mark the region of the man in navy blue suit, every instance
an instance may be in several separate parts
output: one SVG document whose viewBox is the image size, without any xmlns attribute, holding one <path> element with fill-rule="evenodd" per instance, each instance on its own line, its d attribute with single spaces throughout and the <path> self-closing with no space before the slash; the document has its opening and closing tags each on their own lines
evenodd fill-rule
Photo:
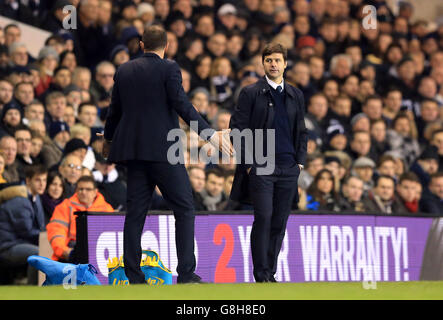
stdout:
<svg viewBox="0 0 443 320">
<path fill-rule="evenodd" d="M 257 133 L 257 129 L 274 130 L 274 139 L 262 139 L 263 149 L 270 152 L 265 157 L 270 159 L 271 165 L 274 169 L 271 173 L 264 173 L 264 167 L 270 167 L 269 163 L 262 164 L 255 149 L 252 164 L 242 163 L 237 166 L 231 193 L 231 199 L 235 201 L 252 203 L 254 210 L 254 220 L 251 233 L 251 248 L 253 263 L 253 271 L 256 282 L 275 282 L 275 275 L 277 267 L 277 260 L 285 233 L 286 225 L 293 201 L 298 202 L 298 177 L 304 164 L 307 151 L 307 132 L 304 122 L 304 100 L 302 92 L 284 81 L 283 74 L 287 64 L 287 50 L 281 44 L 268 44 L 262 54 L 262 61 L 266 75 L 257 82 L 242 89 L 240 93 L 235 111 L 230 121 L 230 128 L 242 131 L 248 129 L 253 130 L 253 145 L 257 148 L 260 137 Z M 252 150 L 246 143 L 241 146 L 242 150 L 237 151 L 243 158 L 245 150 Z M 270 147 L 273 141 L 274 148 Z"/>
<path fill-rule="evenodd" d="M 177 142 L 167 140 L 169 131 L 179 128 L 178 115 L 189 125 L 191 121 L 198 121 L 198 133 L 203 139 L 208 140 L 223 152 L 232 155 L 233 149 L 229 139 L 229 131 L 216 131 L 211 128 L 190 103 L 183 89 L 180 68 L 176 62 L 163 58 L 168 45 L 166 33 L 160 26 L 150 26 L 144 32 L 140 45 L 143 55 L 120 66 L 114 76 L 114 84 L 111 103 L 105 125 L 104 136 L 105 140 L 103 154 L 112 162 L 125 164 L 127 168 L 127 210 L 124 227 L 124 258 L 125 272 L 131 284 L 144 283 L 144 275 L 140 268 L 141 252 L 141 237 L 146 215 L 150 206 L 154 189 L 156 184 L 173 211 L 175 216 L 178 283 L 201 283 L 201 278 L 194 273 L 196 265 L 194 250 L 194 206 L 191 185 L 182 159 L 177 165 L 168 160 L 168 149 Z M 205 135 L 204 129 L 209 134 Z"/>
</svg>

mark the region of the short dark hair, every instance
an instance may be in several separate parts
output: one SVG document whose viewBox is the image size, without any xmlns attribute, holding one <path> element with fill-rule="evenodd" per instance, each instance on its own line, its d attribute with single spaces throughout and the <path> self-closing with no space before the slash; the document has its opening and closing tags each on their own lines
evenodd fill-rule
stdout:
<svg viewBox="0 0 443 320">
<path fill-rule="evenodd" d="M 31 179 L 35 176 L 38 175 L 47 174 L 48 172 L 47 168 L 44 165 L 40 164 L 33 164 L 35 165 L 26 166 L 24 172 L 25 170 L 25 178 L 27 179 Z"/>
<path fill-rule="evenodd" d="M 369 95 L 364 101 L 363 105 L 367 105 L 367 103 L 371 100 L 378 100 L 382 101 L 382 99 L 379 95 L 375 94 L 371 95 Z"/>
<path fill-rule="evenodd" d="M 17 131 L 28 131 L 32 137 L 32 132 L 30 128 L 27 126 L 23 124 L 19 124 L 16 128 L 15 126 L 14 132 L 14 136 Z"/>
<path fill-rule="evenodd" d="M 383 163 L 387 161 L 391 161 L 395 163 L 396 161 L 394 157 L 388 154 L 386 154 L 381 156 L 380 156 L 377 162 L 377 166 L 375 167 L 379 168 Z"/>
<path fill-rule="evenodd" d="M 96 107 L 96 105 L 91 101 L 84 101 L 86 102 L 82 102 L 78 107 L 78 114 L 80 114 L 81 113 L 83 108 L 85 107 L 83 106 L 91 106 Z"/>
<path fill-rule="evenodd" d="M 409 171 L 402 174 L 399 179 L 399 184 L 400 184 L 404 181 L 411 181 L 419 183 L 421 183 L 417 175 L 413 172 Z"/>
<path fill-rule="evenodd" d="M 266 56 L 268 56 L 274 53 L 281 53 L 285 62 L 287 59 L 287 50 L 282 44 L 276 43 L 271 43 L 266 45 L 262 53 L 262 62 L 264 62 Z"/>
<path fill-rule="evenodd" d="M 218 177 L 221 178 L 225 179 L 225 176 L 223 171 L 219 168 L 215 167 L 215 168 L 210 169 L 206 171 L 206 182 L 208 179 L 210 174 L 213 174 Z"/>
<path fill-rule="evenodd" d="M 94 189 L 97 189 L 97 184 L 93 177 L 91 176 L 90 176 L 85 175 L 81 176 L 77 182 L 77 188 L 78 186 L 81 182 L 89 182 L 93 184 Z"/>
<path fill-rule="evenodd" d="M 144 45 L 144 50 L 150 51 L 165 48 L 165 47 L 167 43 L 167 34 L 165 30 L 161 27 L 157 25 L 153 25 L 148 27 L 147 27 L 144 32 L 142 37 L 142 41 Z"/>
<path fill-rule="evenodd" d="M 379 176 L 378 177 L 375 182 L 375 186 L 377 187 L 379 182 L 382 178 L 391 180 L 393 183 L 395 187 L 395 179 L 393 177 L 386 175 L 381 175 Z"/>
<path fill-rule="evenodd" d="M 26 81 L 20 81 L 22 82 L 18 82 L 15 86 L 14 91 L 15 91 L 22 85 L 30 85 L 33 89 L 34 87 L 34 86 L 32 82 Z"/>
<path fill-rule="evenodd" d="M 68 67 L 64 66 L 60 66 L 56 67 L 56 68 L 53 73 L 54 75 L 54 76 L 59 72 L 63 70 L 66 70 L 70 72 L 71 73 L 70 69 Z"/>
</svg>

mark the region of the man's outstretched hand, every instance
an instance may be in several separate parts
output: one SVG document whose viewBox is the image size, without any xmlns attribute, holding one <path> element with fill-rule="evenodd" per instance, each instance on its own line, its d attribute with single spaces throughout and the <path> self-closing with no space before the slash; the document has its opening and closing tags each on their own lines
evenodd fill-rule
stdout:
<svg viewBox="0 0 443 320">
<path fill-rule="evenodd" d="M 112 143 L 113 142 L 110 142 L 105 139 L 104 138 L 104 134 L 102 133 L 96 133 L 97 136 L 102 138 L 104 140 L 103 143 L 102 154 L 103 158 L 107 160 L 109 155 L 110 150 Z"/>
<path fill-rule="evenodd" d="M 212 136 L 209 141 L 214 147 L 219 149 L 221 152 L 226 154 L 230 156 L 231 158 L 234 154 L 234 149 L 232 144 L 230 140 L 230 135 L 231 129 L 226 129 L 224 130 L 216 131 Z"/>
</svg>

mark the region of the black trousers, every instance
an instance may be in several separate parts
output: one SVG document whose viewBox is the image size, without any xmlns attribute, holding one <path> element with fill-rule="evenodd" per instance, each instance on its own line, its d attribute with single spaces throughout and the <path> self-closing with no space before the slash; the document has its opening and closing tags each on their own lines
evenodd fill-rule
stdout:
<svg viewBox="0 0 443 320">
<path fill-rule="evenodd" d="M 176 240 L 178 282 L 189 280 L 195 270 L 196 264 L 194 252 L 194 208 L 191 185 L 185 168 L 183 164 L 172 165 L 166 162 L 153 162 L 132 160 L 127 162 L 127 211 L 124 226 L 124 257 L 125 273 L 131 284 L 145 283 L 145 277 L 140 268 L 140 263 L 142 254 L 141 241 L 142 232 L 148 210 L 150 206 L 153 192 L 157 184 L 163 196 L 173 210 L 175 218 Z"/>
<path fill-rule="evenodd" d="M 297 182 L 300 170 L 296 163 L 294 166 L 287 168 L 276 166 L 273 174 L 269 175 L 257 175 L 255 166 L 252 168 L 249 174 L 249 185 L 254 211 L 254 220 L 251 232 L 251 249 L 253 264 L 253 271 L 254 277 L 257 282 L 262 282 L 267 280 L 276 273 L 278 255 L 280 251 L 285 233 L 286 226 L 291 210 L 293 199 L 297 191 Z"/>
</svg>

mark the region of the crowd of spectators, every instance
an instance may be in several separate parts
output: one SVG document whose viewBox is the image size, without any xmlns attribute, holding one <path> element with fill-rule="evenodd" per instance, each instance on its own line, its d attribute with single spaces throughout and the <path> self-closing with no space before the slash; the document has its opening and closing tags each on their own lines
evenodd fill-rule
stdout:
<svg viewBox="0 0 443 320">
<path fill-rule="evenodd" d="M 122 63 L 142 56 L 139 44 L 145 25 L 160 24 L 167 30 L 168 42 L 166 58 L 174 60 L 181 66 L 183 87 L 197 111 L 217 130 L 227 129 L 241 89 L 264 76 L 261 51 L 265 44 L 272 41 L 282 43 L 288 50 L 285 80 L 304 92 L 306 113 L 305 122 L 309 132 L 307 161 L 299 179 L 300 201 L 292 206 L 300 210 L 365 211 L 395 214 L 420 212 L 443 214 L 443 21 L 412 20 L 415 8 L 405 0 L 393 9 L 384 0 L 240 0 L 226 1 L 204 0 L 125 0 L 121 1 L 99 0 L 13 0 L 0 2 L 1 15 L 51 32 L 37 56 L 31 55 L 22 37 L 23 30 L 15 23 L 0 26 L 0 189 L 27 185 L 27 208 L 39 212 L 27 228 L 44 229 L 53 218 L 53 212 L 68 199 L 78 199 L 78 182 L 91 176 L 94 183 L 89 189 L 97 189 L 96 196 L 116 210 L 125 210 L 126 173 L 123 166 L 108 163 L 101 157 L 102 141 L 95 134 L 103 130 L 114 81 L 113 76 Z M 193 190 L 196 210 L 240 210 L 252 207 L 230 201 L 229 196 L 235 171 L 235 161 L 225 164 L 215 164 L 193 156 L 201 151 L 206 154 L 211 148 L 181 121 L 181 127 L 187 131 L 185 160 Z M 373 5 L 377 9 L 376 28 L 364 27 L 362 23 L 364 5 Z M 169 209 L 160 191 L 156 188 L 151 209 Z M 43 188 L 34 187 L 32 180 L 45 175 Z M 76 17 L 75 28 L 65 29 L 63 23 Z M 6 208 L 10 196 L 0 196 L 1 206 Z M 73 10 L 63 11 L 68 4 L 76 7 L 75 15 L 71 16 Z M 27 242 L 35 243 L 35 234 L 30 232 Z M 41 205 L 35 206 L 37 196 Z"/>
</svg>

